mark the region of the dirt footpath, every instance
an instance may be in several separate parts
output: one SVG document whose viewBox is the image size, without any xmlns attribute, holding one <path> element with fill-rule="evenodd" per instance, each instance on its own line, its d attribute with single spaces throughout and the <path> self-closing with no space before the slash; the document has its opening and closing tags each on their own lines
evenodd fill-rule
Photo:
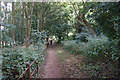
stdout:
<svg viewBox="0 0 120 80">
<path fill-rule="evenodd" d="M 48 53 L 46 65 L 44 70 L 45 70 L 44 74 L 46 74 L 42 77 L 45 78 L 62 78 L 62 76 L 63 78 L 62 73 L 60 69 L 60 63 L 57 55 L 53 49 L 54 48 L 48 48 Z"/>
<path fill-rule="evenodd" d="M 48 53 L 46 57 L 47 57 L 46 59 L 46 63 L 43 68 L 44 70 L 42 78 L 89 78 L 87 74 L 83 73 L 80 68 L 82 67 L 81 64 L 83 61 L 84 63 L 82 56 L 78 55 L 74 55 L 67 52 L 63 50 L 61 46 L 57 45 L 52 45 L 54 46 L 50 47 L 47 49 Z"/>
</svg>

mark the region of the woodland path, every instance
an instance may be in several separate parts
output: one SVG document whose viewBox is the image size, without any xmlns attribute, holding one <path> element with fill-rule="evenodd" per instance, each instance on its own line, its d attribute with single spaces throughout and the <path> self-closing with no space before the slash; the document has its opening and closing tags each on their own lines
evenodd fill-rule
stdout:
<svg viewBox="0 0 120 80">
<path fill-rule="evenodd" d="M 56 46 L 52 45 L 54 46 L 49 47 L 47 51 L 48 51 L 47 59 L 46 64 L 44 68 L 44 74 L 43 78 L 62 78 L 63 77 L 62 73 L 60 69 L 60 64 L 59 59 L 55 51 L 54 52 L 54 47 Z"/>
<path fill-rule="evenodd" d="M 83 58 L 79 55 L 69 54 L 71 53 L 67 52 L 64 50 L 63 49 L 60 45 L 56 44 L 55 44 L 51 46 L 47 49 L 47 53 L 48 53 L 46 57 L 46 64 L 44 65 L 42 69 L 43 71 L 44 72 L 40 74 L 43 75 L 40 77 L 45 78 L 89 78 L 89 76 L 81 71 L 80 68 L 80 66 L 83 61 L 82 62 Z"/>
</svg>

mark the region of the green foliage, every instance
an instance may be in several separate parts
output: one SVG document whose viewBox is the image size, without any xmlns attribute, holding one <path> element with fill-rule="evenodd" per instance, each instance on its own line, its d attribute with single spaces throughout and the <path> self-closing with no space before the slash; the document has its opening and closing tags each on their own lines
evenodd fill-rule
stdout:
<svg viewBox="0 0 120 80">
<path fill-rule="evenodd" d="M 91 59 L 94 59 L 98 61 L 101 60 L 99 61 L 110 59 L 110 58 L 115 61 L 118 60 L 119 56 L 118 55 L 118 49 L 115 43 L 117 41 L 112 40 L 114 41 L 110 41 L 106 36 L 102 35 L 103 36 L 100 35 L 98 36 L 94 36 L 96 37 L 91 36 L 91 38 L 89 35 L 88 39 L 88 43 L 86 43 L 86 45 L 81 46 L 85 49 L 84 50 L 85 55 L 89 57 L 90 58 L 91 56 Z"/>
<path fill-rule="evenodd" d="M 117 77 L 118 73 L 118 69 L 115 67 L 118 67 L 118 60 L 120 59 L 118 47 L 117 48 L 118 41 L 116 40 L 112 40 L 112 41 L 108 39 L 109 38 L 104 35 L 94 36 L 90 36 L 90 35 L 86 37 L 87 41 L 86 43 L 83 42 L 79 40 L 74 40 L 64 41 L 62 42 L 63 48 L 70 52 L 74 54 L 79 54 L 85 57 L 85 60 L 83 64 L 85 64 L 81 68 L 82 71 L 88 74 L 92 77 L 98 77 L 96 78 L 100 77 L 101 78 L 109 76 L 113 77 Z"/>
<path fill-rule="evenodd" d="M 48 32 L 43 30 L 42 32 L 37 32 L 36 30 L 32 30 L 31 34 L 31 38 L 30 42 L 34 42 L 36 45 L 40 45 L 38 44 L 41 43 L 39 44 L 47 42 L 45 40 L 46 37 L 47 39 L 47 34 L 46 33 Z"/>
<path fill-rule="evenodd" d="M 92 62 L 98 64 L 97 62 L 106 62 L 110 61 L 114 63 L 115 62 L 116 63 L 119 58 L 120 55 L 118 53 L 118 46 L 119 48 L 118 42 L 120 42 L 119 34 L 120 30 L 120 13 L 120 2 L 115 2 L 109 3 L 111 2 L 86 3 L 88 2 L 82 3 L 51 3 L 47 2 L 49 3 L 35 3 L 33 10 L 32 21 L 32 23 L 30 35 L 30 43 L 32 43 L 33 42 L 35 46 L 31 46 L 27 49 L 22 48 L 18 48 L 11 50 L 7 49 L 3 49 L 3 71 L 4 77 L 9 77 L 14 75 L 15 71 L 19 73 L 25 69 L 22 69 L 26 67 L 24 63 L 29 62 L 31 62 L 38 57 L 39 53 L 43 50 L 43 43 L 46 43 L 45 38 L 50 36 L 54 36 L 58 39 L 57 41 L 67 40 L 69 41 L 63 41 L 62 44 L 64 48 L 72 53 L 79 54 L 80 54 L 86 57 L 86 62 Z M 15 3 L 15 24 L 13 25 L 11 21 L 12 12 L 8 13 L 6 7 L 7 9 L 6 5 L 1 7 L 4 10 L 0 12 L 0 13 L 2 20 L 2 26 L 5 28 L 2 30 L 2 41 L 1 40 L 0 43 L 7 45 L 9 47 L 16 45 L 17 47 L 20 43 L 22 46 L 24 42 L 25 44 L 25 35 L 27 35 L 26 31 L 25 22 L 25 18 L 23 6 L 22 7 L 23 3 L 22 2 L 20 3 Z M 76 17 L 82 17 L 82 14 L 85 14 L 85 17 L 84 17 L 97 34 L 96 36 L 91 36 L 90 31 L 84 28 L 85 26 L 82 20 L 77 21 Z M 87 68 L 89 69 L 101 70 L 100 66 L 95 65 L 95 67 L 88 64 Z M 31 3 L 26 3 L 28 15 L 30 15 L 30 11 Z M 12 35 L 13 27 L 15 30 L 15 42 L 14 44 L 12 39 L 13 33 Z M 70 40 L 68 39 L 73 39 L 69 36 L 67 35 L 71 32 L 75 33 L 74 36 L 74 40 Z M 91 71 L 92 75 L 97 76 L 93 74 L 96 72 L 93 70 L 93 72 Z M 41 57 L 39 61 L 43 61 Z M 100 35 L 100 34 L 104 34 L 105 35 Z"/>
<path fill-rule="evenodd" d="M 34 71 L 32 70 L 36 67 L 35 66 L 39 65 L 40 67 L 39 62 L 42 63 L 44 59 L 44 55 L 42 54 L 43 48 L 44 50 L 43 45 L 42 46 L 38 48 L 34 46 L 30 46 L 30 47 L 26 49 L 27 48 L 22 48 L 18 47 L 20 48 L 10 49 L 5 49 L 1 52 L 3 52 L 3 59 L 2 66 L 3 78 L 14 78 L 20 76 L 21 73 L 25 70 L 26 66 L 26 62 L 32 63 L 32 60 L 33 62 L 36 58 L 37 60 L 34 64 L 32 68 L 31 67 L 32 71 Z M 42 56 L 39 58 L 37 57 Z"/>
<path fill-rule="evenodd" d="M 91 36 L 91 33 L 89 32 L 87 28 L 82 28 L 82 29 L 81 33 L 76 33 L 75 36 L 76 34 L 75 39 L 81 42 L 88 42 L 88 41 L 87 37 Z"/>
<path fill-rule="evenodd" d="M 112 39 L 118 39 L 118 36 L 120 36 L 118 32 L 120 29 L 120 21 L 119 23 L 120 19 L 120 13 L 119 15 L 120 11 L 119 12 L 120 8 L 120 2 L 103 2 L 101 3 L 91 3 L 90 7 L 89 5 L 88 8 L 89 6 L 89 11 L 87 17 L 87 18 L 89 21 L 90 22 L 96 27 L 93 28 L 95 28 L 97 33 L 100 34 L 102 32 L 107 36 Z"/>
<path fill-rule="evenodd" d="M 64 49 L 68 50 L 72 53 L 79 53 L 79 46 L 76 42 L 75 40 L 69 40 L 67 41 L 63 41 L 61 42 L 64 48 Z"/>
<path fill-rule="evenodd" d="M 116 45 L 117 41 L 116 43 L 116 40 L 110 41 L 107 37 L 103 35 L 98 35 L 100 36 L 88 36 L 87 38 L 88 42 L 86 43 L 75 40 L 71 40 L 62 42 L 62 45 L 63 43 L 65 49 L 70 50 L 71 50 L 72 53 L 78 53 L 83 55 L 92 60 L 101 61 L 107 59 L 105 60 L 110 59 L 111 59 L 115 61 L 117 61 L 119 57 L 118 53 L 118 49 Z"/>
</svg>

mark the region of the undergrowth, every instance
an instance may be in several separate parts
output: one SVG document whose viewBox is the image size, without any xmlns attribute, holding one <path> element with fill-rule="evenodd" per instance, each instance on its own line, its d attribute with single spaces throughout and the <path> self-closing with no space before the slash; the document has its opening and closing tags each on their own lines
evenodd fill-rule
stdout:
<svg viewBox="0 0 120 80">
<path fill-rule="evenodd" d="M 34 64 L 31 69 L 33 72 L 33 70 L 35 67 L 36 66 L 40 63 L 38 62 L 42 63 L 44 59 L 44 54 L 42 54 L 43 48 L 44 50 L 43 44 L 40 45 L 43 47 L 39 47 L 31 45 L 29 48 L 22 48 L 20 47 L 12 49 L 7 48 L 9 49 L 3 49 L 2 54 L 3 58 L 2 65 L 2 70 L 3 76 L 1 77 L 6 78 L 18 78 L 26 68 L 26 62 L 29 62 L 31 64 L 36 58 L 37 60 Z"/>
<path fill-rule="evenodd" d="M 81 69 L 83 71 L 88 74 L 92 77 L 108 78 L 111 77 L 118 77 L 118 61 L 119 57 L 117 45 L 117 41 L 116 40 L 112 40 L 112 41 L 107 38 L 107 37 L 103 35 L 98 35 L 100 36 L 87 36 L 86 38 L 87 42 L 83 42 L 79 40 L 72 40 L 64 41 L 62 42 L 63 48 L 73 54 L 79 54 L 85 57 L 85 60 Z"/>
</svg>

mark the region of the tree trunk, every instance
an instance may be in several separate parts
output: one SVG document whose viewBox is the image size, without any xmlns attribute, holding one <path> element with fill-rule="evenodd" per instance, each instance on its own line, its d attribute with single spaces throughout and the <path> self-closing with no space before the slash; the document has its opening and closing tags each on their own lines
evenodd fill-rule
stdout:
<svg viewBox="0 0 120 80">
<path fill-rule="evenodd" d="M 14 7 L 14 2 L 12 2 L 12 24 L 15 25 L 15 20 Z M 13 27 L 12 34 L 13 43 L 15 43 L 15 29 Z"/>
<path fill-rule="evenodd" d="M 29 45 L 29 42 L 31 30 L 32 18 L 33 11 L 34 3 L 32 3 L 31 12 L 30 18 L 30 22 L 29 25 L 30 23 L 28 30 L 29 28 L 28 33 L 28 45 L 26 47 L 30 46 Z"/>
<path fill-rule="evenodd" d="M 25 18 L 26 28 L 26 40 L 25 38 L 26 42 L 26 49 L 29 45 L 29 42 L 31 29 L 32 20 L 32 16 L 34 4 L 33 2 L 32 5 L 30 9 L 31 13 L 29 22 L 30 22 L 28 26 L 28 15 L 26 7 L 26 3 L 24 3 L 25 14 Z"/>
<path fill-rule="evenodd" d="M 83 22 L 84 24 L 87 28 L 92 34 L 92 35 L 96 35 L 96 32 L 94 30 L 94 28 L 93 30 L 90 24 L 89 24 L 85 18 L 85 14 L 83 14 L 80 12 L 80 8 L 78 14 L 76 9 L 75 8 L 74 4 L 73 3 L 73 7 L 75 11 L 75 14 L 79 16 L 75 17 L 77 18 L 78 22 Z M 83 7 L 85 10 L 85 5 L 83 1 Z"/>
<path fill-rule="evenodd" d="M 8 23 L 11 24 L 12 22 L 12 16 L 8 16 Z M 12 38 L 12 32 L 9 28 L 9 31 L 8 36 Z M 9 13 L 11 11 L 9 8 Z M 10 40 L 10 44 L 11 46 L 11 42 Z M 13 42 L 13 41 L 12 40 L 12 42 Z"/>
<path fill-rule="evenodd" d="M 0 23 L 0 48 L 2 48 L 2 32 L 1 27 L 2 25 Z M 1 10 L 1 0 L 0 2 L 0 12 Z"/>
<path fill-rule="evenodd" d="M 26 27 L 25 32 L 25 39 L 26 45 L 25 43 L 26 47 L 28 43 L 27 39 L 28 35 L 28 15 L 26 7 L 26 3 L 24 3 L 23 6 L 25 10 L 25 23 Z"/>
<path fill-rule="evenodd" d="M 93 30 L 91 26 L 84 17 L 84 13 L 83 15 L 83 19 L 82 17 L 83 21 L 83 22 L 91 33 L 94 35 L 96 35 L 95 31 Z"/>
<path fill-rule="evenodd" d="M 87 21 L 84 16 L 84 13 L 83 15 L 79 15 L 77 18 L 79 21 L 80 23 L 82 21 L 87 28 L 92 34 L 92 35 L 96 35 L 96 32 L 93 30 L 91 26 Z"/>
<path fill-rule="evenodd" d="M 5 2 L 5 11 L 7 11 L 7 2 Z M 3 20 L 7 20 L 7 13 L 5 13 L 5 19 Z M 6 46 L 7 45 L 7 41 L 4 41 L 4 46 Z M 5 29 L 7 28 L 5 27 L 4 27 Z"/>
<path fill-rule="evenodd" d="M 21 30 L 20 25 L 21 25 L 20 17 L 21 15 L 18 16 L 18 20 L 17 20 L 18 22 L 17 22 L 18 23 L 18 29 L 20 31 Z M 20 34 L 18 34 L 19 37 L 16 37 L 17 40 L 19 41 L 19 43 L 18 44 L 20 44 L 20 41 L 21 41 L 21 35 Z M 20 13 L 20 9 L 17 12 L 18 15 Z M 19 7 L 20 8 L 20 7 Z M 19 33 L 20 33 L 20 32 Z"/>
<path fill-rule="evenodd" d="M 42 30 L 43 24 L 42 26 L 43 22 L 43 6 L 44 6 L 42 1 L 41 8 L 41 17 L 40 28 L 40 33 Z"/>
<path fill-rule="evenodd" d="M 23 18 L 23 20 L 21 20 L 21 26 L 25 26 L 25 24 L 24 24 L 24 18 L 25 18 L 24 11 L 22 10 L 23 9 L 22 6 L 24 6 L 24 4 L 23 3 L 21 4 L 21 16 Z M 22 42 L 21 45 L 23 45 L 25 42 L 24 38 L 22 37 L 22 35 L 24 35 L 24 33 L 26 33 L 25 31 L 23 31 L 23 29 L 21 28 L 21 41 Z M 26 40 L 26 37 L 25 37 Z M 25 30 L 26 30 L 26 29 Z M 26 34 L 25 34 L 26 35 Z"/>
<path fill-rule="evenodd" d="M 83 20 L 83 22 L 91 33 L 94 35 L 96 35 L 95 31 L 92 29 L 90 25 L 87 21 L 88 20 Z"/>
<path fill-rule="evenodd" d="M 85 14 L 82 14 L 81 13 L 79 10 L 79 15 L 81 14 L 81 16 L 83 22 L 91 33 L 94 35 L 96 35 L 96 33 L 89 23 L 87 21 L 85 18 Z M 86 2 L 82 1 L 83 5 L 83 8 L 85 12 L 85 7 L 86 7 L 84 3 Z"/>
<path fill-rule="evenodd" d="M 36 24 L 37 28 L 36 30 L 39 31 L 39 20 L 38 9 L 38 5 L 36 3 L 36 7 L 37 11 L 36 15 L 37 19 L 36 17 L 37 21 L 37 26 Z"/>
</svg>

